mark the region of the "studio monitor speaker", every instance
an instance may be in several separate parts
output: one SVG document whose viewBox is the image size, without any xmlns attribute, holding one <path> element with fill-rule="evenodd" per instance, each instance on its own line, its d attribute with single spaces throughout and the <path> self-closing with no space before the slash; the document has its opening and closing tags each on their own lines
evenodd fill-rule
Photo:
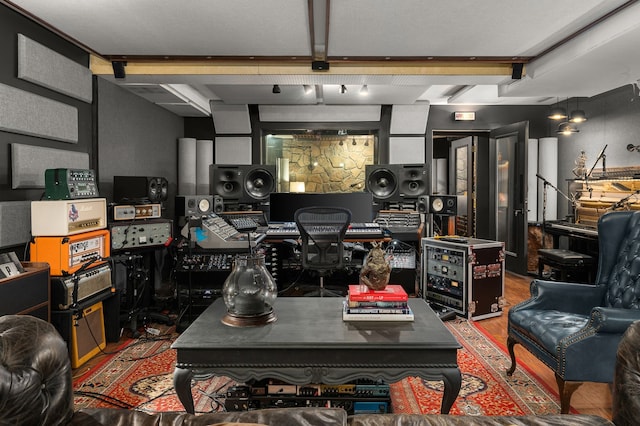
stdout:
<svg viewBox="0 0 640 426">
<path fill-rule="evenodd" d="M 210 165 L 211 187 L 214 194 L 219 196 L 226 200 L 232 200 L 242 203 L 251 203 L 268 199 L 270 193 L 274 191 L 276 182 L 275 175 L 275 165 Z"/>
<path fill-rule="evenodd" d="M 220 213 L 224 212 L 224 202 L 223 198 L 217 195 L 213 197 L 214 208 L 214 212 L 216 213 Z"/>
<path fill-rule="evenodd" d="M 430 179 L 427 164 L 404 165 L 399 164 L 395 165 L 367 165 L 365 168 L 365 189 L 373 194 L 374 200 L 383 201 L 399 201 L 409 199 L 416 200 L 419 196 L 427 194 L 430 186 Z"/>
<path fill-rule="evenodd" d="M 405 199 L 415 199 L 420 196 L 427 194 L 430 186 L 430 176 L 428 172 L 428 168 L 426 164 L 421 164 L 417 165 L 400 165 L 398 168 L 398 179 L 400 196 Z"/>
<path fill-rule="evenodd" d="M 419 213 L 429 213 L 429 196 L 425 195 L 423 195 L 418 197 L 417 201 L 417 205 L 416 207 Z"/>
<path fill-rule="evenodd" d="M 163 177 L 127 176 L 114 176 L 113 186 L 114 202 L 117 203 L 143 202 L 149 202 L 154 203 L 166 201 L 168 197 L 168 180 Z"/>
<path fill-rule="evenodd" d="M 200 216 L 209 214 L 214 211 L 215 204 L 214 203 L 214 197 L 210 195 L 188 195 L 184 196 L 176 196 L 175 207 L 176 216 Z"/>
<path fill-rule="evenodd" d="M 166 201 L 168 197 L 168 180 L 163 177 L 149 177 L 147 185 L 148 185 L 147 190 L 148 196 L 151 202 L 157 202 Z"/>
<path fill-rule="evenodd" d="M 397 194 L 398 184 L 394 170 L 394 166 L 386 165 L 365 165 L 365 189 L 369 192 L 371 192 L 375 200 L 383 201 L 392 199 Z"/>
<path fill-rule="evenodd" d="M 428 211 L 430 213 L 442 216 L 457 216 L 457 204 L 458 196 L 446 195 L 431 195 L 433 196 L 427 197 L 429 206 Z"/>
</svg>

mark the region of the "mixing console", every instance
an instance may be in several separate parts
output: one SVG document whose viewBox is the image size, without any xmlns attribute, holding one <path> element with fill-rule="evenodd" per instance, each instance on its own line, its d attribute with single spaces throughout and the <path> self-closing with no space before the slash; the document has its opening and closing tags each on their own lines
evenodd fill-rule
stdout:
<svg viewBox="0 0 640 426">
<path fill-rule="evenodd" d="M 370 222 L 352 222 L 349 226 L 346 232 L 345 239 L 375 239 L 384 237 L 382 229 L 378 223 Z M 300 236 L 297 226 L 295 222 L 286 222 L 284 223 L 270 223 L 266 231 L 267 237 L 276 238 L 294 238 Z M 333 228 L 329 225 L 318 225 L 322 228 Z M 335 232 L 335 230 L 328 230 L 328 232 Z"/>
</svg>

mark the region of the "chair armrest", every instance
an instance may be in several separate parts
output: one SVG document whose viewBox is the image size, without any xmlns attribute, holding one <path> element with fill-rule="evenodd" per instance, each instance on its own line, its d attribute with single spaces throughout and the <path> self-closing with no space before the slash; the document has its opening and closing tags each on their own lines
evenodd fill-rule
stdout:
<svg viewBox="0 0 640 426">
<path fill-rule="evenodd" d="M 589 324 L 599 333 L 613 333 L 620 334 L 624 333 L 633 322 L 640 319 L 640 310 L 636 309 L 628 309 L 601 307 L 596 307 L 592 309 Z"/>
<path fill-rule="evenodd" d="M 596 286 L 584 284 L 552 281 L 535 279 L 530 283 L 530 292 L 531 298 L 515 306 L 512 310 L 528 309 L 549 310 L 556 310 L 584 315 L 588 315 L 593 306 L 601 304 L 606 289 L 602 286 Z"/>
</svg>

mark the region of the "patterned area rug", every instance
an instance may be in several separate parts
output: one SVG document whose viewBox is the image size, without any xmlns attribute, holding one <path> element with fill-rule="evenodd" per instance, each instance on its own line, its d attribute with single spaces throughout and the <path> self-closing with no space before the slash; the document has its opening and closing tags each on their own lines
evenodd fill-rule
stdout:
<svg viewBox="0 0 640 426">
<path fill-rule="evenodd" d="M 505 372 L 511 363 L 509 357 L 472 322 L 460 319 L 445 323 L 464 348 L 457 353 L 463 379 L 461 391 L 451 410 L 453 415 L 503 415 L 554 414 L 559 412 L 558 398 L 520 365 L 512 377 L 507 377 Z M 111 407 L 134 408 L 148 412 L 163 411 L 184 411 L 173 389 L 172 377 L 176 354 L 169 346 L 178 335 L 170 332 L 153 339 L 140 339 L 123 346 L 117 353 L 89 372 L 74 379 L 76 409 L 87 407 Z M 442 382 L 425 380 L 418 378 L 409 378 L 390 385 L 393 413 L 439 413 L 442 394 Z M 225 377 L 199 377 L 193 388 L 195 408 L 198 413 L 224 410 L 224 393 L 228 387 L 237 383 Z"/>
<path fill-rule="evenodd" d="M 466 415 L 502 415 L 555 414 L 559 413 L 558 397 L 531 375 L 520 364 L 511 377 L 506 376 L 506 371 L 511 365 L 510 357 L 478 328 L 478 323 L 460 319 L 445 323 L 464 348 L 458 351 L 458 363 L 462 372 L 462 388 L 449 414 Z M 393 411 L 399 413 L 416 413 L 427 414 L 439 412 L 443 385 L 441 381 L 429 381 L 414 377 L 390 385 Z"/>
</svg>

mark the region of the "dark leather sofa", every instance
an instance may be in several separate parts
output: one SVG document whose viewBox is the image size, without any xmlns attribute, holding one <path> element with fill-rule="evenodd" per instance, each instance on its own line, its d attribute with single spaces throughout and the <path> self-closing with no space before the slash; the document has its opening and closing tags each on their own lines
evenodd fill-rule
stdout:
<svg viewBox="0 0 640 426">
<path fill-rule="evenodd" d="M 609 421 L 600 417 L 587 415 L 511 416 L 479 416 L 421 415 L 389 414 L 361 414 L 350 416 L 343 409 L 329 408 L 293 408 L 267 409 L 239 412 L 225 412 L 194 415 L 183 413 L 156 413 L 150 414 L 134 410 L 114 409 L 88 409 L 74 410 L 71 369 L 66 344 L 51 324 L 34 317 L 7 315 L 0 317 L 0 425 L 69 425 L 108 426 L 153 425 L 190 426 L 232 424 L 247 424 L 313 426 L 341 425 L 362 426 L 429 425 L 612 425 Z M 620 418 L 633 420 L 637 413 L 637 394 L 623 397 L 626 387 L 618 383 L 620 391 L 618 401 L 631 398 L 635 403 L 635 413 L 625 411 Z M 637 357 L 633 366 L 637 367 Z"/>
</svg>

